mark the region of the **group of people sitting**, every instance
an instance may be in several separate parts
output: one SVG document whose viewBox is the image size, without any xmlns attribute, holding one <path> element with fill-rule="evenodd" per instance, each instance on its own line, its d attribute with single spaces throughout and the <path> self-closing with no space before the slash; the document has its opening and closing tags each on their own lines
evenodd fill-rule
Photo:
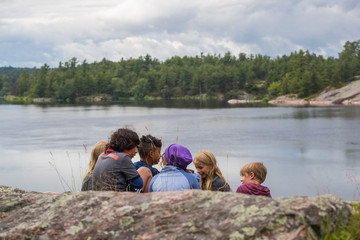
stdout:
<svg viewBox="0 0 360 240">
<path fill-rule="evenodd" d="M 127 128 L 120 128 L 112 134 L 109 141 L 101 141 L 95 144 L 92 150 L 88 169 L 83 180 L 82 191 L 115 191 L 120 192 L 124 191 L 143 192 L 156 192 L 175 191 L 191 189 L 199 189 L 211 191 L 220 191 L 227 192 L 232 191 L 230 186 L 222 174 L 217 164 L 215 156 L 210 151 L 201 151 L 193 158 L 191 152 L 184 146 L 177 144 L 170 144 L 161 155 L 162 141 L 154 136 L 148 135 L 139 138 L 138 134 L 132 130 Z M 237 188 L 236 192 L 254 195 L 263 195 L 271 198 L 270 189 L 260 184 L 266 179 L 267 169 L 260 161 L 244 165 L 240 172 L 242 185 Z M 193 162 L 196 168 L 196 174 L 194 171 L 187 169 L 188 165 Z M 132 159 L 138 152 L 140 156 L 140 161 L 133 163 Z M 152 166 L 159 163 L 160 159 L 163 167 L 160 171 Z"/>
</svg>

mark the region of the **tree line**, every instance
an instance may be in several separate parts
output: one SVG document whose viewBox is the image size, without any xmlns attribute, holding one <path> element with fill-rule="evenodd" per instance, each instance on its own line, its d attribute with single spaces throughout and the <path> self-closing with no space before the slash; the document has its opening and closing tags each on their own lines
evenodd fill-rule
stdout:
<svg viewBox="0 0 360 240">
<path fill-rule="evenodd" d="M 227 99 L 235 98 L 245 92 L 260 98 L 266 97 L 271 98 L 282 95 L 291 94 L 296 94 L 300 97 L 308 97 L 321 91 L 328 87 L 339 87 L 354 80 L 356 75 L 360 75 L 360 41 L 345 42 L 342 50 L 337 58 L 331 57 L 326 58 L 303 50 L 292 52 L 289 56 L 285 55 L 272 59 L 268 56 L 259 54 L 255 55 L 242 53 L 235 57 L 229 52 L 223 54 L 203 55 L 193 57 L 183 56 L 185 57 L 174 56 L 162 62 L 148 55 L 115 62 L 104 59 L 99 62 L 88 63 L 85 59 L 81 63 L 75 57 L 66 62 L 60 62 L 57 68 L 51 68 L 46 64 L 39 68 L 14 68 L 4 67 L 0 68 L 0 96 L 9 95 L 26 98 L 54 98 L 60 101 L 74 101 L 82 97 L 90 96 L 105 95 L 116 101 L 123 98 L 147 99 L 158 98 L 172 98 L 200 96 L 206 96 L 210 97 L 221 96 Z"/>
</svg>

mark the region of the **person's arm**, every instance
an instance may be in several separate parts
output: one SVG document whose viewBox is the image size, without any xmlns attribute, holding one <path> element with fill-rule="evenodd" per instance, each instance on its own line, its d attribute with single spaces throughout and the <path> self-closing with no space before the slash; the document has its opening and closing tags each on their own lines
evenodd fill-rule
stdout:
<svg viewBox="0 0 360 240">
<path fill-rule="evenodd" d="M 141 192 L 141 190 L 143 186 L 143 181 L 141 177 L 136 169 L 134 165 L 131 161 L 131 159 L 127 154 L 123 159 L 121 163 L 121 171 L 125 176 L 129 184 L 130 190 L 129 188 L 130 191 Z"/>
<path fill-rule="evenodd" d="M 151 180 L 149 186 L 149 190 L 147 191 L 152 192 L 153 192 L 153 185 L 155 181 L 159 175 L 155 175 Z"/>
<path fill-rule="evenodd" d="M 142 191 L 143 183 L 143 181 L 141 177 L 139 175 L 138 177 L 130 181 L 130 187 L 131 191 L 140 192 Z"/>
<path fill-rule="evenodd" d="M 241 186 L 243 185 L 241 185 L 237 188 L 236 193 L 242 193 L 242 187 Z"/>
<path fill-rule="evenodd" d="M 152 174 L 151 170 L 147 167 L 141 167 L 137 170 L 141 177 L 143 181 L 143 185 L 142 192 L 144 193 L 148 192 L 150 182 L 152 178 Z"/>
<path fill-rule="evenodd" d="M 192 184 L 192 189 L 201 189 L 200 186 L 200 185 L 199 183 L 196 179 L 195 177 L 195 182 L 192 182 L 191 186 Z"/>
</svg>

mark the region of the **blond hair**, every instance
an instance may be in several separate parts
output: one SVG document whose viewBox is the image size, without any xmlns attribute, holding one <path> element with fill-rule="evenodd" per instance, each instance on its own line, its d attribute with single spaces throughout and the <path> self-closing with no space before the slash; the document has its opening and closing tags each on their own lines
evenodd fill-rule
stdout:
<svg viewBox="0 0 360 240">
<path fill-rule="evenodd" d="M 218 176 L 220 178 L 221 178 L 227 183 L 218 166 L 217 167 L 217 162 L 215 156 L 210 152 L 205 150 L 200 152 L 195 156 L 193 163 L 194 161 L 194 164 L 200 163 L 207 166 L 210 166 L 210 170 L 206 178 L 205 179 L 201 178 L 200 179 L 200 185 L 202 189 L 207 190 L 211 190 L 212 183 L 214 179 Z M 227 186 L 227 184 L 223 184 L 225 185 L 222 188 Z"/>
<path fill-rule="evenodd" d="M 91 153 L 91 156 L 88 168 L 83 179 L 83 181 L 85 180 L 89 173 L 90 174 L 93 170 L 100 154 L 105 151 L 106 146 L 107 142 L 105 141 L 98 141 L 94 146 Z"/>
<path fill-rule="evenodd" d="M 263 164 L 262 162 L 253 162 L 245 165 L 241 168 L 240 175 L 243 176 L 246 174 L 251 174 L 249 173 L 253 172 L 256 179 L 257 180 L 261 183 L 260 184 L 264 182 L 266 178 L 267 173 L 267 169 L 266 168 Z"/>
</svg>

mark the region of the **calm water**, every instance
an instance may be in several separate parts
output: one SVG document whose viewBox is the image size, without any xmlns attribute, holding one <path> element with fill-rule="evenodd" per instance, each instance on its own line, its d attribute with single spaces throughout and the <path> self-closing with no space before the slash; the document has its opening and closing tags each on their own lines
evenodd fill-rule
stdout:
<svg viewBox="0 0 360 240">
<path fill-rule="evenodd" d="M 230 107 L 223 103 L 216 106 L 203 104 L 196 104 L 187 109 L 177 104 L 174 109 L 165 104 L 160 107 L 112 105 L 108 106 L 62 106 L 52 107 L 28 105 L 14 105 L 0 104 L 0 148 L 1 152 L 0 163 L 0 185 L 16 187 L 27 190 L 60 192 L 80 189 L 81 180 L 86 169 L 92 146 L 101 139 L 107 139 L 116 128 L 128 126 L 136 130 L 140 134 L 150 134 L 162 138 L 165 147 L 175 142 L 187 146 L 194 156 L 201 150 L 210 150 L 215 154 L 221 169 L 234 191 L 240 184 L 240 169 L 244 164 L 254 161 L 262 161 L 268 167 L 268 176 L 263 185 L 270 187 L 273 197 L 296 195 L 314 196 L 321 194 L 333 194 L 347 200 L 360 200 L 360 107 L 310 107 L 304 108 L 282 107 Z M 139 160 L 137 155 L 133 161 Z"/>
</svg>

